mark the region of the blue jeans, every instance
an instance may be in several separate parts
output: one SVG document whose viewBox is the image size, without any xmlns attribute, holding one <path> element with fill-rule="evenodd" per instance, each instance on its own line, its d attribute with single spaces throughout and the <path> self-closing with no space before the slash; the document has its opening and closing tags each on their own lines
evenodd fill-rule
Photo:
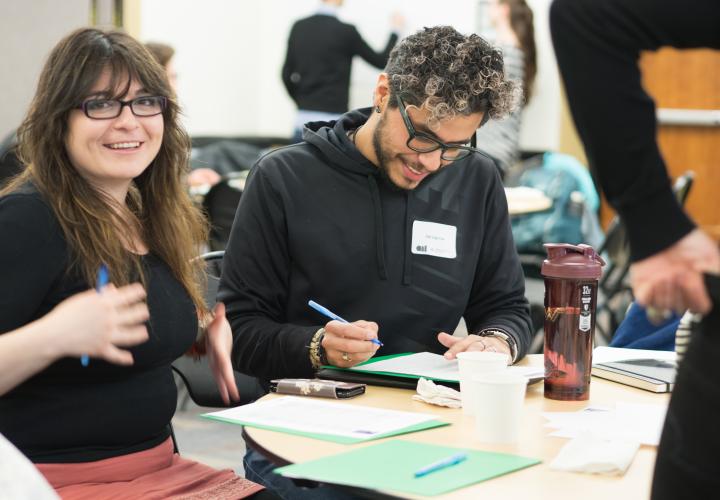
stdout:
<svg viewBox="0 0 720 500">
<path fill-rule="evenodd" d="M 243 460 L 246 479 L 261 484 L 284 500 L 351 500 L 357 497 L 339 490 L 331 486 L 320 486 L 313 488 L 298 487 L 292 480 L 275 473 L 274 470 L 277 466 L 271 462 L 260 453 L 249 447 Z"/>
</svg>

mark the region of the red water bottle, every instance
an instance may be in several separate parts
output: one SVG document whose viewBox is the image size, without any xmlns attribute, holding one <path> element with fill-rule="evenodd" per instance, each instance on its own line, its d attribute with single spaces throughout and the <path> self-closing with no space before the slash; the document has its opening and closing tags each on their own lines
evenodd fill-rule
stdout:
<svg viewBox="0 0 720 500">
<path fill-rule="evenodd" d="M 544 393 L 545 397 L 558 400 L 588 400 L 589 394 L 598 281 L 602 273 L 603 260 L 591 246 L 583 244 L 578 245 L 564 244 L 544 244 L 549 257 L 543 262 L 541 272 L 545 279 L 544 361 L 545 365 L 545 378 Z"/>
</svg>

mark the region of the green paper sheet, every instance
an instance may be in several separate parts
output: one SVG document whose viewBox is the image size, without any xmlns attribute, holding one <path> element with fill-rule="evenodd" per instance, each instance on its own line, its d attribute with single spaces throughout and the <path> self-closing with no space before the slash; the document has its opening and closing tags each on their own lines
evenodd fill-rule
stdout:
<svg viewBox="0 0 720 500">
<path fill-rule="evenodd" d="M 540 463 L 538 459 L 506 454 L 439 446 L 402 440 L 392 440 L 303 463 L 295 464 L 275 469 L 275 472 L 287 477 L 308 479 L 322 482 L 353 486 L 370 489 L 430 496 L 439 495 Z M 465 461 L 419 478 L 414 477 L 415 471 L 429 464 L 453 455 L 459 452 L 466 452 L 469 457 Z"/>
<path fill-rule="evenodd" d="M 203 414 L 201 417 L 213 420 L 234 424 L 274 431 L 342 444 L 352 444 L 394 436 L 450 425 L 449 423 L 436 420 L 431 420 L 379 435 L 373 436 L 363 439 L 328 434 L 314 433 L 272 426 L 260 425 L 255 423 L 243 422 L 242 420 L 219 417 L 212 414 Z"/>
</svg>

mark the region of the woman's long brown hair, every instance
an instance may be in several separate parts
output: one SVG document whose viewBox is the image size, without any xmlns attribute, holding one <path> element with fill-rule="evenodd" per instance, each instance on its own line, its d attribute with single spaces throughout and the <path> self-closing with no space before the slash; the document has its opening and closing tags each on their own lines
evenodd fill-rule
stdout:
<svg viewBox="0 0 720 500">
<path fill-rule="evenodd" d="M 127 34 L 84 28 L 73 32 L 58 43 L 51 53 L 40 76 L 37 90 L 27 115 L 18 131 L 20 157 L 27 168 L 0 192 L 5 195 L 30 182 L 38 189 L 57 217 L 73 256 L 69 268 L 78 271 L 90 287 L 94 286 L 95 277 L 101 264 L 109 266 L 111 282 L 121 285 L 140 278 L 145 281 L 140 256 L 130 251 L 133 235 L 137 235 L 152 253 L 164 261 L 187 291 L 200 313 L 207 312 L 202 292 L 204 274 L 201 259 L 196 259 L 207 236 L 207 223 L 201 212 L 191 203 L 185 184 L 191 140 L 178 121 L 179 108 L 167 81 L 164 70 L 141 44 Z M 151 95 L 168 96 L 168 104 L 163 113 L 164 131 L 159 153 L 143 173 L 134 179 L 126 199 L 126 206 L 120 206 L 109 196 L 92 187 L 78 172 L 69 159 L 65 143 L 68 133 L 68 115 L 87 98 L 103 71 L 109 71 L 111 77 L 107 93 L 118 98 L 126 94 L 132 80 L 136 80 Z"/>
<path fill-rule="evenodd" d="M 513 31 L 517 37 L 524 55 L 524 66 L 525 66 L 523 83 L 524 95 L 524 102 L 527 103 L 532 95 L 532 88 L 537 71 L 537 65 L 536 46 L 534 36 L 534 29 L 533 12 L 527 4 L 525 0 L 499 0 L 499 4 L 505 4 L 509 6 L 510 16 L 510 24 Z"/>
</svg>

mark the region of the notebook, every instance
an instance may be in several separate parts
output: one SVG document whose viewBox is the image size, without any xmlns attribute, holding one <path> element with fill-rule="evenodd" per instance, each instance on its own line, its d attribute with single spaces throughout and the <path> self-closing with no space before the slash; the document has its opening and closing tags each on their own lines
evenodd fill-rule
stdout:
<svg viewBox="0 0 720 500">
<path fill-rule="evenodd" d="M 674 362 L 666 360 L 643 358 L 593 364 L 592 375 L 649 391 L 659 393 L 671 392 L 675 383 L 676 367 Z"/>
<path fill-rule="evenodd" d="M 440 384 L 458 388 L 459 384 L 459 370 L 457 360 L 447 360 L 441 355 L 428 352 L 406 353 L 375 357 L 352 368 L 342 368 L 326 366 L 316 374 L 318 378 L 344 381 L 361 382 L 366 384 L 415 389 L 417 385 L 417 380 L 421 377 L 428 379 Z M 508 372 L 521 374 L 528 377 L 530 385 L 543 379 L 544 371 L 542 367 L 522 366 L 509 366 Z"/>
</svg>

